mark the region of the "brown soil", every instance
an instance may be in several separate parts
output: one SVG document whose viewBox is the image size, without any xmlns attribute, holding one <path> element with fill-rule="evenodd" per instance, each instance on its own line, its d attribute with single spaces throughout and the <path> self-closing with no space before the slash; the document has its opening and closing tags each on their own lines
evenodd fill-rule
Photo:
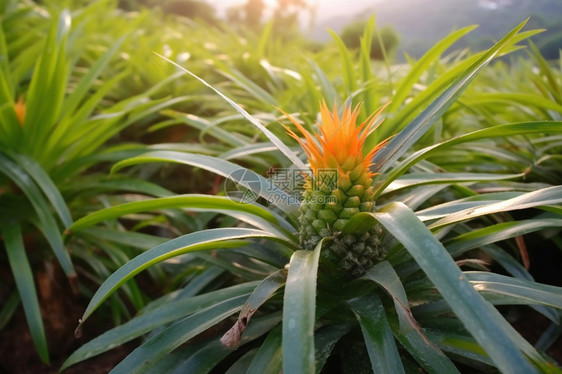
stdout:
<svg viewBox="0 0 562 374">
<path fill-rule="evenodd" d="M 527 306 L 510 306 L 508 312 L 504 313 L 506 317 L 523 337 L 532 344 L 535 344 L 540 337 L 549 326 L 551 321 L 547 318 L 533 309 Z M 546 352 L 549 356 L 555 360 L 558 364 L 562 364 L 562 335 Z"/>
<path fill-rule="evenodd" d="M 113 323 L 107 318 L 103 318 L 103 313 L 99 313 L 86 324 L 81 338 L 75 338 L 74 333 L 78 321 L 85 309 L 89 300 L 85 297 L 76 295 L 71 289 L 69 282 L 66 278 L 47 264 L 43 270 L 35 273 L 42 315 L 45 328 L 51 361 L 50 365 L 43 363 L 36 352 L 21 305 L 7 325 L 0 332 L 0 373 L 28 374 L 48 374 L 57 373 L 65 359 L 83 344 L 103 332 L 113 327 Z M 134 348 L 136 344 L 132 343 L 117 348 L 71 367 L 64 373 L 86 373 L 90 374 L 107 373 Z"/>
</svg>

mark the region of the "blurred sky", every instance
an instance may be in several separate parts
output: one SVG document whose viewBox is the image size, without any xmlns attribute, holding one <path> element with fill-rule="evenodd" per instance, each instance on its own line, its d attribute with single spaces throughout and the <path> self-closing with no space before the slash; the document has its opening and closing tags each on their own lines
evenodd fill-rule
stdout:
<svg viewBox="0 0 562 374">
<path fill-rule="evenodd" d="M 307 3 L 313 6 L 316 6 L 317 12 L 317 22 L 337 15 L 353 15 L 371 5 L 380 2 L 388 0 L 319 0 L 307 0 Z M 245 4 L 247 0 L 216 0 L 207 2 L 213 5 L 221 16 L 224 15 L 225 11 L 228 7 Z M 266 4 L 272 7 L 278 3 L 274 0 L 263 0 Z M 305 20 L 301 20 L 302 23 Z"/>
</svg>

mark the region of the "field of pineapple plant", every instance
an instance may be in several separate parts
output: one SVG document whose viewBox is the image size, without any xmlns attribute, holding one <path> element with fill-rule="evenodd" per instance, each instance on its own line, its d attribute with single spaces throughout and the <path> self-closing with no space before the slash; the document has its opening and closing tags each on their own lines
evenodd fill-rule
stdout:
<svg viewBox="0 0 562 374">
<path fill-rule="evenodd" d="M 273 21 L 256 30 L 222 22 L 212 25 L 152 8 L 120 9 L 117 1 L 6 1 L 0 5 L 0 373 L 323 373 L 562 373 L 562 59 L 546 60 L 535 45 L 543 30 L 526 27 L 526 19 L 484 50 L 459 49 L 454 46 L 477 26 L 458 27 L 419 58 L 408 57 L 403 64 L 383 49 L 383 60 L 372 60 L 371 48 L 378 39 L 375 17 L 367 22 L 358 48 L 351 48 L 333 31 L 331 41 L 321 45 L 296 34 L 281 34 Z"/>
</svg>

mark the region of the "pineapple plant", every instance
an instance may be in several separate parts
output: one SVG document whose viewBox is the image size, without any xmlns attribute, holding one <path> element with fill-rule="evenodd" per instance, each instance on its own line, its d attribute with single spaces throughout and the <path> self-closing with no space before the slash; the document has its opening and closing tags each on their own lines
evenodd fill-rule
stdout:
<svg viewBox="0 0 562 374">
<path fill-rule="evenodd" d="M 48 1 L 41 5 L 28 1 L 2 1 L 0 22 L 0 250 L 3 254 L 0 272 L 8 277 L 0 283 L 0 298 L 7 300 L 0 308 L 0 330 L 9 325 L 21 305 L 38 358 L 44 363 L 51 361 L 49 350 L 60 348 L 47 343 L 54 331 L 61 331 L 66 323 L 46 312 L 49 305 L 62 305 L 64 297 L 48 290 L 57 287 L 54 274 L 63 273 L 67 280 L 64 285 L 75 297 L 89 292 L 79 279 L 87 278 L 97 283 L 129 256 L 126 249 L 110 260 L 95 251 L 100 248 L 98 238 L 94 241 L 97 248 L 93 249 L 90 240 L 65 245 L 61 232 L 64 227 L 71 225 L 75 216 L 80 215 L 116 192 L 126 190 L 148 190 L 164 192 L 162 188 L 137 178 L 134 184 L 130 179 L 108 180 L 105 174 L 94 172 L 105 160 L 122 157 L 122 146 L 113 144 L 119 131 L 139 122 L 152 120 L 158 116 L 157 111 L 177 103 L 177 99 L 159 98 L 167 82 L 120 100 L 110 92 L 132 74 L 117 56 L 126 38 L 108 37 L 96 38 L 96 32 L 89 34 L 83 31 L 92 25 L 85 21 L 99 12 L 110 14 L 115 5 L 110 2 L 98 2 L 76 14 L 70 9 L 60 9 L 60 4 Z M 116 322 L 131 314 L 121 299 L 116 297 L 112 302 Z M 142 292 L 132 292 L 134 303 L 140 308 L 142 304 Z M 106 247 L 101 252 L 110 253 L 115 249 Z"/>
<path fill-rule="evenodd" d="M 375 207 L 373 182 L 372 178 L 375 174 L 370 169 L 372 157 L 389 141 L 384 140 L 367 152 L 363 152 L 366 138 L 376 129 L 376 122 L 383 108 L 358 125 L 357 120 L 360 109 L 360 105 L 351 110 L 350 106 L 345 106 L 340 117 L 335 106 L 332 113 L 328 108 L 324 101 L 320 109 L 321 121 L 318 125 L 320 131 L 316 136 L 312 135 L 290 115 L 285 114 L 304 136 L 303 140 L 289 127 L 286 132 L 300 143 L 309 160 L 311 172 L 307 177 L 300 207 L 299 228 L 300 245 L 304 249 L 313 250 L 322 238 L 329 237 L 331 240 L 324 249 L 327 258 L 346 274 L 353 276 L 359 276 L 384 258 L 386 252 L 381 245 L 382 227 L 378 224 L 366 231 L 358 233 L 343 233 L 344 228 L 352 217 L 361 212 L 373 212 Z"/>
</svg>

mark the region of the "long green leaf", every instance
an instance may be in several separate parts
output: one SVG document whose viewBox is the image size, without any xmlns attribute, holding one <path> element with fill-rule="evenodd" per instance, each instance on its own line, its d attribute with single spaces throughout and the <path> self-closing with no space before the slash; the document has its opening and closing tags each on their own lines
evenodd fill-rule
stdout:
<svg viewBox="0 0 562 374">
<path fill-rule="evenodd" d="M 486 52 L 480 52 L 463 59 L 454 66 L 438 76 L 432 79 L 430 70 L 427 80 L 431 82 L 423 90 L 410 100 L 406 101 L 400 111 L 394 112 L 394 115 L 386 121 L 381 129 L 378 139 L 383 139 L 395 133 L 397 128 L 402 128 L 404 124 L 408 123 L 410 118 L 415 114 L 420 112 L 429 105 L 434 97 L 436 97 L 454 82 L 457 77 L 461 75 L 475 63 Z M 512 39 L 507 47 L 502 50 L 499 56 L 508 54 L 521 48 L 515 45 L 515 44 L 532 36 L 542 31 L 540 30 L 530 30 L 532 31 L 521 32 Z"/>
<path fill-rule="evenodd" d="M 538 303 L 562 309 L 562 288 L 521 279 L 514 278 L 494 273 L 480 272 L 465 272 L 466 277 L 470 280 L 476 290 L 480 292 L 486 292 L 500 294 L 523 300 L 530 304 Z"/>
<path fill-rule="evenodd" d="M 204 347 L 189 357 L 189 358 L 176 368 L 174 374 L 186 373 L 201 374 L 207 374 L 221 361 L 233 352 L 220 344 L 218 339 L 213 339 Z M 269 331 L 281 321 L 281 311 L 270 313 L 256 318 L 248 327 L 241 340 L 242 345 L 255 340 Z"/>
<path fill-rule="evenodd" d="M 280 324 L 270 332 L 257 353 L 249 367 L 247 373 L 279 373 L 282 368 L 282 327 Z"/>
<path fill-rule="evenodd" d="M 202 273 L 198 275 L 194 278 L 189 280 L 189 283 L 178 293 L 178 297 L 191 297 L 197 295 L 203 291 L 207 287 L 212 287 L 218 281 L 217 278 L 227 270 L 215 265 L 211 265 L 206 268 Z M 183 278 L 183 274 L 181 277 Z"/>
<path fill-rule="evenodd" d="M 402 131 L 396 136 L 382 149 L 373 157 L 373 172 L 384 171 L 393 166 L 394 162 L 401 156 L 422 136 L 426 133 L 435 122 L 453 103 L 457 99 L 476 76 L 498 53 L 498 52 L 510 42 L 526 23 L 526 20 L 509 33 L 484 54 L 460 76 L 435 100 Z"/>
<path fill-rule="evenodd" d="M 135 106 L 134 103 L 128 103 L 128 106 L 111 121 L 104 120 L 103 116 L 96 116 L 91 119 L 93 123 L 80 134 L 75 134 L 77 137 L 75 147 L 70 147 L 67 151 L 69 159 L 90 154 L 94 152 L 110 138 L 121 130 L 141 120 L 147 120 L 151 116 L 155 116 L 160 110 L 189 99 L 189 97 L 179 97 L 170 99 L 166 98 L 158 99 L 148 99 L 144 93 L 132 99 L 138 102 Z M 115 113 L 110 113 L 110 118 Z"/>
<path fill-rule="evenodd" d="M 255 118 L 252 116 L 245 110 L 213 86 L 195 74 L 185 68 L 163 56 L 156 53 L 157 55 L 198 80 L 207 87 L 211 89 L 232 106 L 236 111 L 242 115 L 251 123 L 255 126 L 264 134 L 268 137 L 271 142 L 275 144 L 282 153 L 296 165 L 299 169 L 303 170 L 307 169 L 303 162 L 274 134 L 263 125 Z"/>
<path fill-rule="evenodd" d="M 392 331 L 386 318 L 384 306 L 379 298 L 375 293 L 361 298 L 350 300 L 349 303 L 358 320 L 361 327 L 374 374 L 375 373 L 386 373 L 391 374 L 400 373 L 404 373 L 404 368 L 399 354 L 396 345 Z"/>
<path fill-rule="evenodd" d="M 360 54 L 359 54 L 361 78 L 363 82 L 369 82 L 373 77 L 372 69 L 371 52 L 373 33 L 375 25 L 375 18 L 372 14 L 367 23 L 362 36 L 360 39 Z M 367 113 L 372 113 L 371 108 L 366 105 Z M 366 99 L 366 104 L 370 104 L 370 101 Z"/>
<path fill-rule="evenodd" d="M 559 310 L 554 308 L 562 309 L 560 294 L 561 289 L 558 287 L 546 285 L 523 279 L 514 278 L 492 273 L 482 272 L 464 272 L 473 284 L 475 289 L 480 292 L 485 299 L 494 305 L 527 305 L 534 309 L 548 318 L 558 326 L 561 322 L 561 316 Z M 415 308 L 415 314 L 421 318 L 428 317 L 433 318 L 439 315 L 452 312 L 450 306 L 443 300 L 440 300 L 422 305 Z"/>
<path fill-rule="evenodd" d="M 44 169 L 36 162 L 30 158 L 24 155 L 8 152 L 9 157 L 19 164 L 36 183 L 43 192 L 55 209 L 59 216 L 64 226 L 66 227 L 72 224 L 72 219 L 67 206 L 59 190 Z"/>
<path fill-rule="evenodd" d="M 20 304 L 21 299 L 17 291 L 18 290 L 14 290 L 6 299 L 0 311 L 0 330 L 4 330 L 3 329 L 11 319 Z"/>
<path fill-rule="evenodd" d="M 427 336 L 431 339 L 431 341 L 444 351 L 449 353 L 457 357 L 463 357 L 473 361 L 480 362 L 486 365 L 493 366 L 492 362 L 480 345 L 470 336 L 463 335 L 449 331 L 444 332 L 431 329 L 426 329 Z"/>
<path fill-rule="evenodd" d="M 282 269 L 266 277 L 254 290 L 243 307 L 237 320 L 233 327 L 221 338 L 221 343 L 228 348 L 235 348 L 240 344 L 240 340 L 253 315 L 263 303 L 273 296 L 274 293 L 285 284 L 286 279 L 286 275 L 283 269 Z"/>
<path fill-rule="evenodd" d="M 157 151 L 155 152 L 150 152 L 140 156 L 121 161 L 113 166 L 111 171 L 113 173 L 125 167 L 141 163 L 160 162 L 171 162 L 184 164 L 202 168 L 210 171 L 229 179 L 253 192 L 256 196 L 260 196 L 273 203 L 287 213 L 296 213 L 299 205 L 293 202 L 294 198 L 273 184 L 265 178 L 251 170 L 242 167 L 234 163 L 210 156 L 168 151 Z"/>
<path fill-rule="evenodd" d="M 256 143 L 238 147 L 230 150 L 219 155 L 218 157 L 225 160 L 229 160 L 233 159 L 242 158 L 254 154 L 258 153 L 262 153 L 276 151 L 277 149 L 273 143 L 268 142 L 266 143 Z"/>
<path fill-rule="evenodd" d="M 471 249 L 480 247 L 503 240 L 523 235 L 550 227 L 562 227 L 562 219 L 550 218 L 536 218 L 527 220 L 505 222 L 472 231 L 458 236 L 451 241 L 446 243 L 446 247 L 450 254 L 454 257 Z"/>
<path fill-rule="evenodd" d="M 377 283 L 392 297 L 398 318 L 399 326 L 396 332 L 397 338 L 424 369 L 431 373 L 457 373 L 458 371 L 453 364 L 444 353 L 431 343 L 423 333 L 421 328 L 412 316 L 409 305 L 406 293 L 398 275 L 391 265 L 386 260 L 377 264 L 366 273 L 363 277 Z"/>
<path fill-rule="evenodd" d="M 285 221 L 279 217 L 257 204 L 253 203 L 239 203 L 226 197 L 210 195 L 194 194 L 189 194 L 145 200 L 131 202 L 99 210 L 76 221 L 74 224 L 67 228 L 67 232 L 70 233 L 78 231 L 104 221 L 120 217 L 128 214 L 154 210 L 186 208 L 195 210 L 214 211 L 220 210 L 234 213 L 245 213 L 262 218 L 266 221 L 275 225 L 279 225 L 279 221 Z M 285 224 L 286 229 L 292 228 L 287 222 Z"/>
<path fill-rule="evenodd" d="M 159 327 L 210 307 L 223 300 L 234 298 L 240 296 L 248 295 L 256 286 L 258 282 L 248 282 L 242 284 L 206 293 L 202 295 L 192 297 L 172 298 L 159 307 L 144 312 L 131 320 L 108 331 L 93 339 L 76 350 L 62 365 L 61 371 L 77 363 L 107 351 L 111 349 L 134 339 Z"/>
<path fill-rule="evenodd" d="M 559 104 L 553 101 L 546 100 L 542 97 L 537 95 L 524 93 L 510 93 L 506 92 L 496 93 L 486 92 L 488 93 L 479 93 L 470 97 L 469 99 L 463 100 L 463 104 L 476 107 L 483 104 L 490 105 L 498 105 L 498 110 L 503 106 L 516 106 L 519 104 L 532 108 L 535 110 L 544 109 L 556 111 L 562 113 L 562 105 Z"/>
<path fill-rule="evenodd" d="M 245 76 L 240 72 L 231 68 L 229 72 L 223 71 L 219 71 L 219 73 L 237 84 L 245 90 L 250 94 L 256 99 L 266 104 L 273 106 L 277 103 L 276 99 L 267 91 L 262 88 L 251 80 Z"/>
<path fill-rule="evenodd" d="M 483 250 L 495 261 L 499 264 L 511 275 L 517 278 L 521 279 L 534 280 L 533 278 L 520 262 L 513 257 L 502 248 L 496 245 L 491 244 L 482 247 Z"/>
<path fill-rule="evenodd" d="M 102 177 L 96 174 L 92 174 L 87 177 L 83 177 L 74 181 L 74 183 L 65 190 L 69 195 L 76 196 L 95 196 L 101 193 L 122 191 L 135 193 L 157 197 L 166 197 L 174 195 L 172 192 L 158 185 L 148 181 L 134 178 Z"/>
<path fill-rule="evenodd" d="M 416 214 L 420 220 L 425 221 L 440 219 L 449 215 L 449 214 L 458 212 L 467 209 L 495 203 L 523 195 L 525 192 L 517 191 L 510 191 L 506 192 L 488 193 L 484 194 L 474 195 L 467 197 L 432 206 L 428 208 L 417 211 Z"/>
<path fill-rule="evenodd" d="M 92 227 L 84 228 L 80 231 L 81 238 L 82 236 L 91 238 L 94 242 L 109 241 L 131 247 L 147 250 L 162 244 L 168 240 L 167 238 L 131 231 L 112 229 L 96 226 Z"/>
<path fill-rule="evenodd" d="M 318 64 L 312 59 L 308 58 L 307 61 L 313 71 L 313 76 L 316 82 L 316 86 L 320 86 L 321 91 L 323 98 L 323 100 L 330 104 L 336 103 L 338 99 L 338 95 L 335 88 L 333 84 Z M 300 170 L 301 166 L 296 163 L 295 164 Z M 318 88 L 314 87 L 315 92 Z"/>
<path fill-rule="evenodd" d="M 69 63 L 66 57 L 66 41 L 70 31 L 71 17 L 69 9 L 64 9 L 59 14 L 57 22 L 53 22 L 42 53 L 37 61 L 27 96 L 27 113 L 23 124 L 26 134 L 26 146 L 31 155 L 36 156 L 40 155 L 44 147 L 44 143 L 59 115 L 65 92 Z M 45 92 L 50 93 L 45 96 Z"/>
<path fill-rule="evenodd" d="M 540 367 L 548 367 L 547 363 L 542 358 L 505 320 L 496 309 L 483 299 L 464 276 L 443 246 L 409 208 L 400 203 L 390 203 L 382 209 L 373 214 L 384 227 L 401 242 L 440 292 L 443 297 L 449 304 L 455 313 L 478 342 L 483 347 L 500 370 L 504 372 L 515 372 L 536 373 L 537 371 L 527 360 L 521 349 Z"/>
<path fill-rule="evenodd" d="M 391 170 L 384 180 L 381 185 L 377 186 L 376 196 L 379 196 L 386 188 L 391 183 L 399 176 L 403 174 L 419 161 L 447 148 L 460 144 L 483 139 L 488 139 L 498 137 L 507 137 L 517 135 L 549 133 L 562 133 L 562 122 L 546 121 L 538 121 L 536 122 L 515 123 L 495 126 L 479 130 L 466 134 L 455 137 L 451 139 L 420 150 L 416 152 L 404 160 L 397 166 Z"/>
<path fill-rule="evenodd" d="M 258 351 L 258 348 L 254 348 L 245 353 L 241 358 L 236 361 L 224 374 L 244 374 L 248 373 L 248 370 L 250 366 Z"/>
<path fill-rule="evenodd" d="M 315 367 L 314 330 L 316 302 L 316 288 L 318 264 L 321 249 L 324 239 L 318 243 L 314 251 L 296 251 L 291 258 L 285 291 L 283 310 L 283 340 L 282 344 L 283 354 L 283 373 L 315 373 Z"/>
<path fill-rule="evenodd" d="M 153 363 L 162 358 L 185 342 L 218 323 L 239 310 L 248 296 L 242 295 L 219 302 L 212 306 L 186 318 L 166 329 L 148 340 L 130 354 L 114 368 L 109 372 L 115 374 L 124 374 L 141 373 Z"/>
<path fill-rule="evenodd" d="M 69 253 L 65 249 L 58 225 L 49 208 L 49 205 L 43 195 L 30 175 L 17 164 L 0 152 L 0 172 L 9 177 L 25 194 L 31 203 L 36 213 L 39 220 L 37 226 L 41 231 L 47 240 L 65 273 L 69 277 L 74 277 L 76 276 Z M 35 221 L 34 217 L 30 217 L 31 221 Z"/>
<path fill-rule="evenodd" d="M 413 173 L 411 174 L 407 174 L 395 180 L 385 189 L 385 193 L 395 191 L 399 189 L 428 184 L 451 183 L 482 182 L 497 181 L 503 180 L 516 179 L 523 177 L 524 173 L 518 174 L 504 174 L 482 173 L 436 173 L 432 174 L 428 173 Z"/>
<path fill-rule="evenodd" d="M 128 280 L 146 268 L 154 264 L 173 257 L 186 253 L 211 249 L 230 248 L 240 246 L 244 244 L 241 240 L 255 238 L 266 238 L 277 240 L 279 239 L 264 231 L 241 228 L 216 228 L 184 235 L 167 242 L 143 253 L 133 259 L 113 273 L 99 288 L 91 299 L 81 320 L 81 324 L 88 318 L 99 305 Z"/>
<path fill-rule="evenodd" d="M 327 325 L 322 327 L 315 331 L 315 335 L 316 363 L 316 374 L 322 373 L 322 371 L 334 348 L 340 339 L 350 332 L 354 326 L 350 323 L 344 323 L 346 324 L 334 325 Z"/>
<path fill-rule="evenodd" d="M 113 40 L 109 49 L 93 64 L 88 69 L 87 73 L 82 77 L 80 81 L 66 100 L 65 105 L 61 113 L 61 117 L 63 117 L 71 115 L 92 87 L 94 82 L 105 67 L 107 66 L 111 59 L 120 48 L 126 37 L 126 35 L 124 35 L 114 41 Z"/>
<path fill-rule="evenodd" d="M 554 186 L 534 191 L 503 201 L 491 204 L 486 204 L 478 207 L 466 209 L 455 213 L 450 214 L 429 226 L 433 229 L 465 220 L 471 219 L 485 215 L 501 212 L 524 209 L 548 205 L 553 205 L 562 203 L 562 186 Z"/>
<path fill-rule="evenodd" d="M 45 146 L 45 152 L 48 156 L 50 161 L 58 160 L 58 157 L 68 151 L 70 146 L 75 144 L 79 141 L 84 143 L 88 138 L 97 135 L 91 131 L 84 135 L 84 128 L 88 126 L 92 126 L 93 119 L 88 117 L 97 109 L 101 100 L 115 87 L 115 85 L 127 75 L 127 71 L 122 72 L 104 81 L 102 86 L 96 89 L 95 93 L 89 96 L 87 100 L 81 104 L 79 108 L 72 116 L 64 117 L 58 122 L 53 130 L 49 135 L 49 138 Z M 67 103 L 62 108 L 66 109 Z"/>
<path fill-rule="evenodd" d="M 425 53 L 402 80 L 400 85 L 397 86 L 395 96 L 393 97 L 393 101 L 389 108 L 389 112 L 396 112 L 406 99 L 412 88 L 423 74 L 426 72 L 430 65 L 438 61 L 440 56 L 454 43 L 459 39 L 476 28 L 478 26 L 468 26 L 453 32 L 445 38 L 441 40 Z"/>
<path fill-rule="evenodd" d="M 242 136 L 242 134 L 232 133 L 218 126 L 217 125 L 216 121 L 211 121 L 201 117 L 191 114 L 187 114 L 176 111 L 170 109 L 166 109 L 161 112 L 163 114 L 171 117 L 179 121 L 197 129 L 201 132 L 211 136 L 219 140 L 224 143 L 235 147 L 240 146 L 244 146 L 249 140 Z M 225 118 L 222 116 L 221 120 Z M 158 127 L 154 127 L 156 130 Z"/>
<path fill-rule="evenodd" d="M 344 73 L 343 76 L 346 84 L 347 90 L 349 94 L 357 90 L 357 85 L 354 68 L 353 67 L 350 53 L 345 44 L 337 34 L 333 30 L 328 30 L 336 43 L 338 47 L 340 54 L 342 62 L 342 69 Z"/>
<path fill-rule="evenodd" d="M 5 56 L 0 61 L 0 82 L 3 82 L 0 85 L 0 102 L 13 102 L 11 95 L 13 88 L 13 84 L 10 72 L 10 65 L 9 54 L 7 49 L 6 40 L 4 32 L 4 27 L 3 23 L 0 23 L 0 55 Z"/>
<path fill-rule="evenodd" d="M 21 300 L 26 318 L 33 341 L 41 359 L 44 363 L 49 363 L 49 356 L 47 343 L 40 309 L 34 282 L 33 275 L 25 250 L 19 224 L 0 226 L 0 233 L 2 234 L 10 265 Z"/>
</svg>

